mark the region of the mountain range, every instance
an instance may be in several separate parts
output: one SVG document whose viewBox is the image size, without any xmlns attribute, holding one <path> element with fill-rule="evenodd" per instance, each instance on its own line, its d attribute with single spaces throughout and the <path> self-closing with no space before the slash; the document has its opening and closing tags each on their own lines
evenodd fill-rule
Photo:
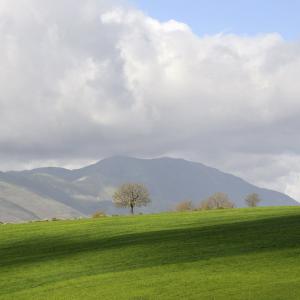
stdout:
<svg viewBox="0 0 300 300">
<path fill-rule="evenodd" d="M 109 214 L 127 213 L 127 210 L 114 208 L 112 201 L 112 195 L 118 186 L 127 182 L 135 182 L 144 183 L 150 191 L 152 202 L 147 208 L 142 208 L 137 211 L 147 213 L 164 211 L 173 209 L 177 203 L 186 199 L 192 200 L 196 205 L 203 199 L 216 192 L 226 192 L 238 208 L 245 206 L 244 197 L 250 193 L 258 193 L 262 200 L 261 205 L 268 206 L 291 205 L 300 205 L 294 199 L 282 193 L 258 187 L 249 183 L 238 177 L 220 171 L 202 164 L 174 158 L 142 159 L 118 156 L 105 159 L 89 166 L 73 170 L 52 167 L 21 171 L 0 172 L 0 222 L 16 222 L 54 218 L 73 218 L 87 216 L 98 210 L 102 210 Z"/>
</svg>

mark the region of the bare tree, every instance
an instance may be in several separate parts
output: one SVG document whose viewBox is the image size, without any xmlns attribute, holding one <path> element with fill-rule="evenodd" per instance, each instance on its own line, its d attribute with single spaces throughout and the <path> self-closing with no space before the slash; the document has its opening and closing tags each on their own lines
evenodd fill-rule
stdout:
<svg viewBox="0 0 300 300">
<path fill-rule="evenodd" d="M 186 201 L 183 201 L 177 204 L 175 208 L 176 211 L 188 211 L 193 210 L 193 205 L 192 201 L 188 200 L 184 200 Z"/>
<path fill-rule="evenodd" d="M 134 207 L 136 207 L 147 206 L 151 201 L 148 190 L 143 184 L 133 183 L 127 183 L 129 184 L 124 184 L 118 188 L 118 189 L 113 196 L 113 201 L 116 207 L 120 207 L 125 208 L 129 207 L 131 211 L 131 214 L 134 214 Z"/>
<path fill-rule="evenodd" d="M 234 208 L 234 203 L 229 199 L 228 195 L 224 193 L 218 192 L 209 197 L 201 202 L 200 207 L 200 209 L 208 210 L 211 209 L 219 209 L 230 208 Z"/>
<path fill-rule="evenodd" d="M 245 201 L 248 207 L 256 207 L 261 200 L 258 194 L 254 193 L 250 194 L 245 198 Z"/>
</svg>

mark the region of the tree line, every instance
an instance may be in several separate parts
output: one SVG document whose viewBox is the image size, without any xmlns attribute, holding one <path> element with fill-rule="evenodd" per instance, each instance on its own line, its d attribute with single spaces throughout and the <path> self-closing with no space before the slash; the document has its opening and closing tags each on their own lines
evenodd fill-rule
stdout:
<svg viewBox="0 0 300 300">
<path fill-rule="evenodd" d="M 131 213 L 134 214 L 134 209 L 137 207 L 147 206 L 151 201 L 149 192 L 145 185 L 138 183 L 128 183 L 120 186 L 116 191 L 113 196 L 113 202 L 116 207 L 121 208 L 129 208 Z M 177 204 L 175 208 L 178 211 L 184 211 L 196 209 L 206 210 L 215 209 L 219 209 L 234 208 L 235 206 L 234 202 L 230 200 L 229 196 L 226 193 L 218 192 L 201 201 L 198 207 L 194 207 L 192 201 L 188 200 L 183 201 Z M 255 193 L 248 194 L 245 199 L 245 202 L 248 207 L 256 207 L 261 201 L 259 195 Z"/>
<path fill-rule="evenodd" d="M 186 200 L 181 202 L 176 205 L 175 210 L 178 211 L 198 210 L 202 210 L 221 209 L 234 208 L 235 206 L 234 202 L 232 201 L 226 193 L 218 192 L 201 201 L 197 206 L 194 206 L 193 202 L 189 200 Z M 251 193 L 245 197 L 245 204 L 249 207 L 256 207 L 261 201 L 259 195 L 255 193 Z"/>
</svg>

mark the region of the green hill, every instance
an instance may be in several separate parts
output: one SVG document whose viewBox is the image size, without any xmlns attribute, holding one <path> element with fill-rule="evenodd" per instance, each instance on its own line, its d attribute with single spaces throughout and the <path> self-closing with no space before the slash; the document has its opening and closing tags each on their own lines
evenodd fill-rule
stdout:
<svg viewBox="0 0 300 300">
<path fill-rule="evenodd" d="M 244 299 L 300 299 L 300 207 L 279 207 L 274 208 L 240 209 L 184 213 L 174 213 L 128 217 L 112 217 L 75 221 L 41 222 L 18 225 L 0 225 L 0 299 Z"/>
</svg>

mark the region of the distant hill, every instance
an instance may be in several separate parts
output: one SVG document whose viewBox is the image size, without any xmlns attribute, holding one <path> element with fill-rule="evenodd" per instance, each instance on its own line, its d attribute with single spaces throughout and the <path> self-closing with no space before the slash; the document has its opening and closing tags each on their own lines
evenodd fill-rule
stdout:
<svg viewBox="0 0 300 300">
<path fill-rule="evenodd" d="M 226 192 L 238 207 L 244 207 L 244 197 L 250 193 L 258 193 L 263 200 L 262 205 L 267 206 L 290 205 L 299 205 L 296 201 L 285 194 L 255 186 L 238 177 L 228 174 L 202 164 L 179 159 L 168 158 L 150 159 L 140 159 L 125 157 L 112 157 L 101 161 L 97 163 L 80 169 L 72 170 L 61 168 L 42 168 L 26 171 L 0 173 L 0 221 L 18 221 L 56 217 L 61 218 L 77 217 L 91 214 L 95 211 L 101 209 L 111 214 L 115 213 L 127 213 L 127 211 L 114 208 L 111 201 L 114 190 L 121 184 L 127 182 L 137 182 L 144 183 L 150 190 L 153 202 L 149 207 L 139 210 L 145 212 L 158 212 L 172 209 L 177 203 L 185 199 L 189 199 L 197 203 L 204 198 L 216 192 Z"/>
</svg>

